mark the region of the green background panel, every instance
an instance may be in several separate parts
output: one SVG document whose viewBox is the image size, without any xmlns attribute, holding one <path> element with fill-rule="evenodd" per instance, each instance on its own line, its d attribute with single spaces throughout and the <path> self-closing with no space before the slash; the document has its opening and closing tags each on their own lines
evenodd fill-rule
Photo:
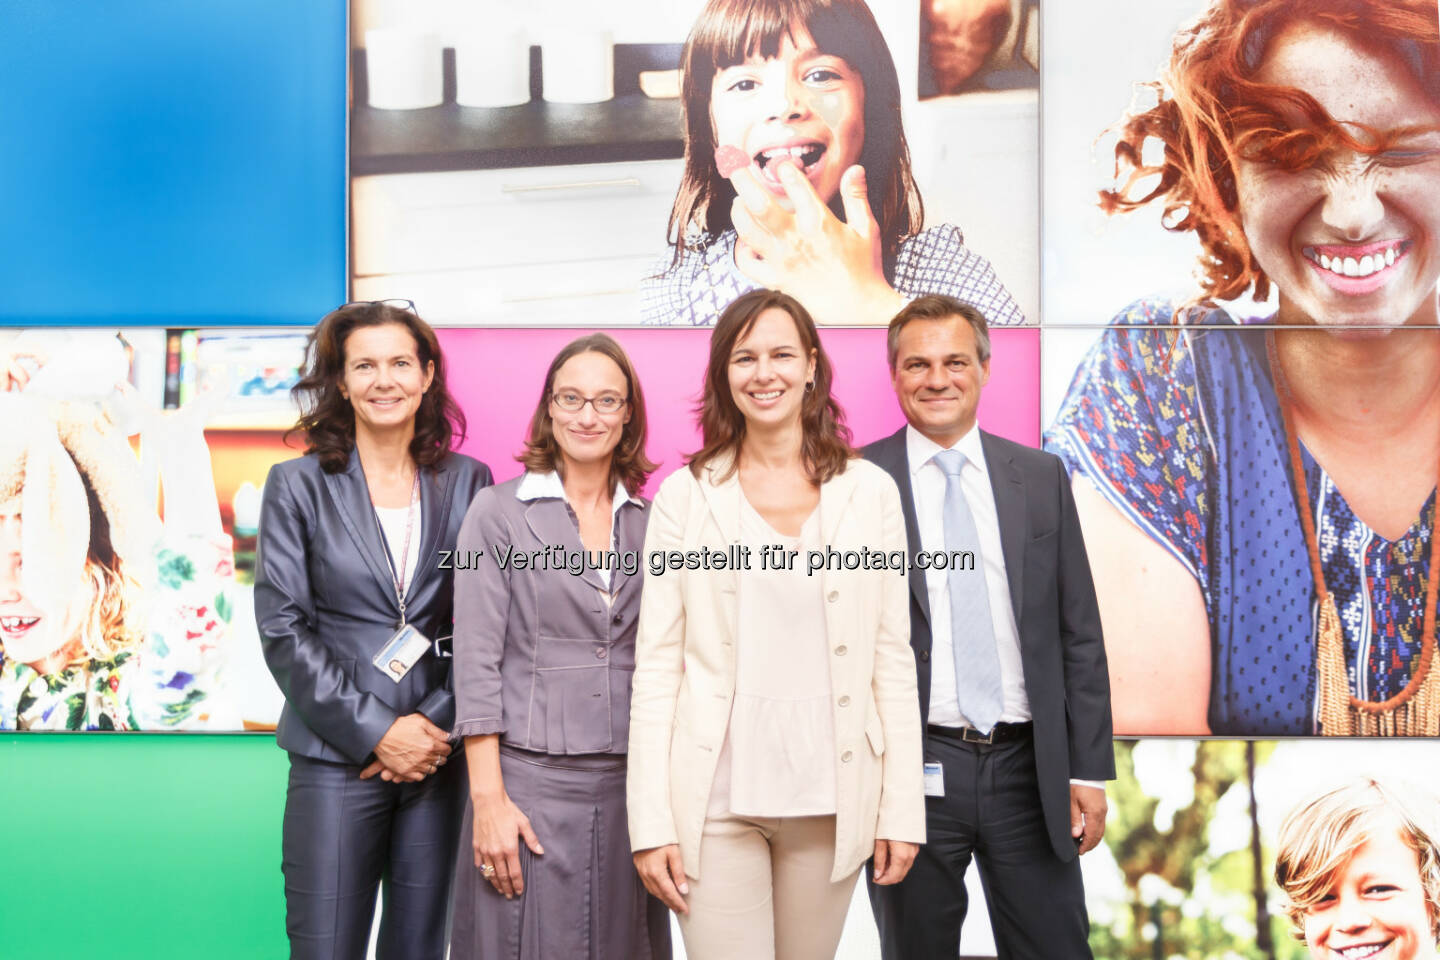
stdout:
<svg viewBox="0 0 1440 960">
<path fill-rule="evenodd" d="M 186 958 L 262 960 L 287 956 L 279 838 L 289 764 L 271 735 L 0 734 L 0 806 L 8 861 L 0 866 L 0 956 L 8 960 L 158 960 Z"/>
</svg>

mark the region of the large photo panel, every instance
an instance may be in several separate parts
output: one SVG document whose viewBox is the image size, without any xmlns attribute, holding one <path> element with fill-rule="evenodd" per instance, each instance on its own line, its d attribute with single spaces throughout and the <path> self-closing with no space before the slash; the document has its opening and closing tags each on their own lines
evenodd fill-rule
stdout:
<svg viewBox="0 0 1440 960">
<path fill-rule="evenodd" d="M 1060 15 L 1090 44 L 1051 44 L 1045 66 L 1046 310 L 1043 386 L 1044 446 L 1064 459 L 1074 482 L 1097 585 L 1111 668 L 1117 735 L 1440 735 L 1435 699 L 1435 488 L 1440 469 L 1440 341 L 1436 327 L 1436 281 L 1440 271 L 1435 199 L 1440 193 L 1440 45 L 1435 4 L 1215 0 L 1130 7 L 1105 3 Z"/>
<path fill-rule="evenodd" d="M 460 15 L 452 6 L 421 7 L 352 0 L 351 287 L 353 299 L 412 298 L 435 324 L 486 326 L 707 326 L 743 290 L 765 285 L 797 296 L 823 325 L 882 325 L 910 296 L 945 292 L 977 305 L 995 327 L 1038 321 L 1038 6 L 1029 0 L 976 4 L 846 0 L 804 5 L 773 0 L 687 0 L 674 4 L 548 2 Z"/>
<path fill-rule="evenodd" d="M 1253 741 L 1154 738 L 1116 741 L 1117 779 L 1109 784 L 1107 829 L 1102 844 L 1082 859 L 1093 955 L 1113 960 L 1153 958 L 1286 960 L 1350 956 L 1434 957 L 1440 780 L 1433 765 L 1416 764 L 1417 744 L 1400 742 L 1263 740 Z"/>
</svg>

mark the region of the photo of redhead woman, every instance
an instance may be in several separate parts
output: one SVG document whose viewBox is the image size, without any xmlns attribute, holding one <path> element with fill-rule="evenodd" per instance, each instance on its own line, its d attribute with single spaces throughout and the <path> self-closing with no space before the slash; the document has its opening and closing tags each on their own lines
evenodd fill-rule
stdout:
<svg viewBox="0 0 1440 960">
<path fill-rule="evenodd" d="M 1171 5 L 1169 54 L 1157 80 L 1138 85 L 1135 102 L 1102 139 L 1108 183 L 1086 200 L 1116 217 L 1097 238 L 1060 198 L 1050 241 L 1079 264 L 1046 273 L 1048 316 L 1056 325 L 1045 341 L 1046 443 L 1069 467 L 1094 571 L 1112 674 L 1116 734 L 1436 736 L 1440 731 L 1440 670 L 1434 666 L 1440 539 L 1435 535 L 1437 466 L 1440 462 L 1440 361 L 1436 284 L 1440 273 L 1440 39 L 1434 2 L 1405 0 L 1378 5 L 1347 0 L 1214 0 L 1195 17 L 1190 2 Z M 1069 103 L 1086 88 L 1067 89 L 1057 62 L 1057 99 Z M 1163 34 L 1164 16 L 1153 11 L 1143 32 Z M 1046 179 L 1069 184 L 1073 174 L 1057 166 Z"/>
</svg>

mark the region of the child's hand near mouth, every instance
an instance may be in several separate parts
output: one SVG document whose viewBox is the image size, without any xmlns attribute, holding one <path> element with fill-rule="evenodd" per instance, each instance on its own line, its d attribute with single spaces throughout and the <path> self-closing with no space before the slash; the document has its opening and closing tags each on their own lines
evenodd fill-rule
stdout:
<svg viewBox="0 0 1440 960">
<path fill-rule="evenodd" d="M 854 164 L 844 172 L 839 193 L 846 220 L 842 222 L 819 196 L 792 159 L 773 160 L 785 196 L 777 197 L 759 181 L 747 155 L 728 144 L 715 151 L 716 168 L 732 182 L 737 194 L 730 213 L 737 233 L 736 266 L 758 284 L 790 294 L 802 303 L 821 325 L 884 325 L 906 302 L 888 283 L 884 276 L 879 228 L 869 206 L 864 169 Z"/>
</svg>

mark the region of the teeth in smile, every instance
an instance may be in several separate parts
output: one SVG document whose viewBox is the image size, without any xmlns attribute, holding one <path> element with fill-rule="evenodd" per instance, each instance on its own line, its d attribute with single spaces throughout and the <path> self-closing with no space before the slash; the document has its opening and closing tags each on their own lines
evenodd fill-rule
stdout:
<svg viewBox="0 0 1440 960">
<path fill-rule="evenodd" d="M 1393 265 L 1401 254 L 1403 247 L 1400 241 L 1380 253 L 1368 254 L 1358 258 L 1348 256 L 1344 257 L 1337 256 L 1333 257 L 1322 253 L 1318 254 L 1311 248 L 1307 248 L 1305 253 L 1308 258 L 1317 263 L 1324 269 L 1340 276 L 1355 278 L 1364 278 Z"/>
<path fill-rule="evenodd" d="M 756 157 L 757 161 L 762 168 L 772 161 L 789 157 L 802 166 L 809 166 L 818 160 L 824 148 L 816 144 L 808 144 L 789 147 L 778 147 L 761 151 Z"/>
<path fill-rule="evenodd" d="M 38 621 L 38 617 L 9 616 L 11 617 L 0 617 L 0 629 L 9 630 L 23 629 L 32 626 Z"/>
<path fill-rule="evenodd" d="M 1338 951 L 1340 955 L 1348 960 L 1362 960 L 1379 952 L 1383 949 L 1383 945 L 1373 944 L 1348 948 Z"/>
<path fill-rule="evenodd" d="M 752 395 L 756 400 L 763 401 L 771 400 L 777 398 L 781 395 L 782 391 L 776 390 L 759 393 L 753 393 Z"/>
</svg>

